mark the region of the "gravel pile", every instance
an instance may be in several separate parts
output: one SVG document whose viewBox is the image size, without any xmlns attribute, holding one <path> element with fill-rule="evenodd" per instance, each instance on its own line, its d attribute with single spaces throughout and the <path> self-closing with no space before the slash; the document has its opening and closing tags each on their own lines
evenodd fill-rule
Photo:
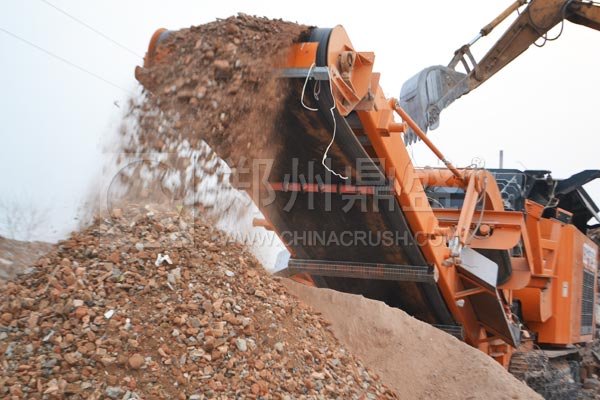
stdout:
<svg viewBox="0 0 600 400">
<path fill-rule="evenodd" d="M 113 219 L 98 219 L 88 228 L 61 242 L 26 275 L 0 286 L 0 398 L 21 399 L 61 398 L 86 399 L 138 399 L 157 398 L 170 399 L 247 398 L 280 399 L 313 398 L 368 399 L 396 397 L 377 378 L 338 343 L 321 317 L 291 297 L 279 281 L 269 276 L 243 246 L 230 242 L 221 232 L 183 213 L 139 207 L 124 211 L 115 209 Z"/>
</svg>

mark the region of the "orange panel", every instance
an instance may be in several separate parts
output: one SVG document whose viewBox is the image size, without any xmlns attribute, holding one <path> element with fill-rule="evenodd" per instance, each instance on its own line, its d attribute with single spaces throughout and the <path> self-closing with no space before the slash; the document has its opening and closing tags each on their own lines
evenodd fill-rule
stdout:
<svg viewBox="0 0 600 400">
<path fill-rule="evenodd" d="M 292 45 L 288 58 L 286 67 L 291 68 L 309 68 L 315 63 L 316 57 L 316 53 L 318 46 L 318 42 L 305 42 Z"/>
<path fill-rule="evenodd" d="M 530 289 L 515 292 L 515 297 L 522 301 L 526 325 L 538 334 L 538 342 L 543 344 L 558 345 L 565 345 L 584 342 L 592 339 L 594 331 L 593 312 L 591 324 L 585 324 L 590 328 L 582 327 L 582 303 L 584 299 L 584 274 L 588 275 L 588 282 L 592 282 L 592 289 L 591 300 L 595 300 L 598 250 L 596 245 L 573 225 L 562 225 L 560 229 L 560 239 L 558 245 L 557 264 L 548 290 Z M 530 309 L 537 304 L 542 309 L 544 301 L 551 303 L 551 315 L 545 322 L 527 320 L 533 316 L 525 313 L 526 308 Z M 547 219 L 541 219 L 541 231 L 550 233 L 558 222 Z"/>
</svg>

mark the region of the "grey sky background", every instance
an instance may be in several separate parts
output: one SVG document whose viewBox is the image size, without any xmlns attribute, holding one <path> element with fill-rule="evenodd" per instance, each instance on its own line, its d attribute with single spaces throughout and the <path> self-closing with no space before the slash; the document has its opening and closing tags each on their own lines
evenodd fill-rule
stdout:
<svg viewBox="0 0 600 400">
<path fill-rule="evenodd" d="M 79 204 L 94 187 L 106 156 L 102 148 L 114 138 L 128 97 L 139 90 L 132 71 L 142 60 L 78 24 L 40 0 L 3 0 L 0 27 L 82 67 L 124 89 L 116 88 L 57 60 L 19 41 L 0 30 L 0 108 L 2 145 L 0 149 L 0 202 L 14 202 L 47 212 L 47 222 L 36 238 L 48 240 L 57 239 L 76 227 Z M 600 102 L 597 94 L 600 87 L 600 33 L 566 22 L 562 37 L 540 49 L 534 47 L 474 92 L 456 102 L 442 114 L 441 127 L 429 134 L 447 157 L 460 166 L 468 165 L 476 157 L 485 161 L 487 167 L 498 167 L 498 150 L 505 150 L 505 168 L 551 169 L 556 177 L 566 177 L 583 169 L 600 169 L 597 154 L 600 142 Z M 96 1 L 48 0 L 53 4 L 142 55 L 153 32 L 160 27 L 175 29 L 204 23 L 241 12 L 325 27 L 343 24 L 357 49 L 376 53 L 375 70 L 382 73 L 381 83 L 387 95 L 397 97 L 404 81 L 422 68 L 435 64 L 447 64 L 456 48 L 470 40 L 479 30 L 509 4 L 511 0 L 487 0 L 362 2 L 200 1 Z M 415 162 L 421 166 L 438 164 L 421 143 L 412 147 Z M 491 37 L 482 39 L 473 49 L 479 58 L 508 24 L 503 24 Z M 600 182 L 587 187 L 594 199 L 600 203 Z"/>
</svg>

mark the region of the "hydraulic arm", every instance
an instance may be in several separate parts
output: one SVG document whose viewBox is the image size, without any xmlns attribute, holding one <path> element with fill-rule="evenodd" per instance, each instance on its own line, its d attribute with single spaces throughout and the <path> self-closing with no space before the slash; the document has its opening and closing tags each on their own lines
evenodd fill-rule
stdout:
<svg viewBox="0 0 600 400">
<path fill-rule="evenodd" d="M 557 39 L 562 32 L 565 20 L 600 31 L 600 3 L 578 0 L 517 0 L 490 23 L 481 29 L 473 40 L 458 49 L 447 67 L 441 66 L 434 66 L 423 70 L 406 82 L 402 88 L 400 99 L 400 103 L 423 130 L 434 129 L 439 125 L 439 113 L 458 98 L 476 88 L 486 81 L 538 41 L 543 41 L 537 46 L 543 46 L 546 42 Z M 481 38 L 487 35 L 499 24 L 525 4 L 526 6 L 502 36 L 477 63 L 471 52 L 471 46 Z M 561 23 L 560 33 L 553 37 L 548 37 L 548 32 Z M 409 143 L 419 139 L 410 129 L 405 140 Z M 459 64 L 464 68 L 465 73 L 456 70 Z"/>
</svg>

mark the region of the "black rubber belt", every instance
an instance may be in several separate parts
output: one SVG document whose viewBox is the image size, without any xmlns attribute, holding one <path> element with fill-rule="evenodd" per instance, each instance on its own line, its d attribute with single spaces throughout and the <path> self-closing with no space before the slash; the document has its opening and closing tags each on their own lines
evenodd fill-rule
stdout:
<svg viewBox="0 0 600 400">
<path fill-rule="evenodd" d="M 334 111 L 337 126 L 336 143 L 348 157 L 355 160 L 360 158 L 365 159 L 370 158 L 346 121 L 335 109 Z M 452 315 L 449 311 L 437 285 L 424 283 L 416 283 L 430 303 L 439 324 L 454 325 L 455 321 Z M 317 50 L 315 62 L 316 66 L 328 66 L 328 42 L 333 29 L 329 28 L 314 28 L 311 33 L 309 41 L 319 43 Z M 328 86 L 325 88 L 321 87 L 317 101 L 319 110 L 331 126 L 333 125 L 330 109 L 333 104 L 333 100 Z M 411 242 L 404 249 L 412 264 L 426 266 L 427 264 L 421 251 L 411 234 Z M 395 230 L 411 232 L 401 211 L 388 215 L 388 221 Z M 319 83 L 311 82 L 311 89 L 314 89 L 314 85 Z M 322 86 L 327 81 L 320 81 Z"/>
</svg>

